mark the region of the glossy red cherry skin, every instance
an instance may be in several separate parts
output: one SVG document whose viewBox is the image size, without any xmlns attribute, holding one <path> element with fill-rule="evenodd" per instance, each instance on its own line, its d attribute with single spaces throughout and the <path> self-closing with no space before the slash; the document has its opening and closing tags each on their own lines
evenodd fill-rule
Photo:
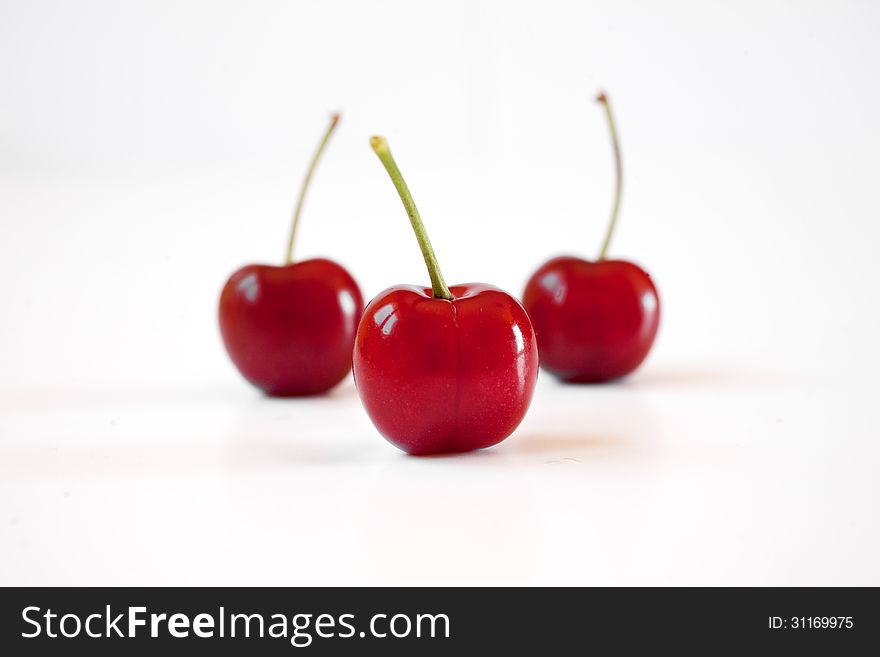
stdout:
<svg viewBox="0 0 880 657">
<path fill-rule="evenodd" d="M 363 306 L 362 295 L 354 279 L 342 266 L 328 259 L 311 259 L 283 266 L 248 265 L 235 272 L 224 285 L 219 304 L 219 323 L 224 344 L 231 359 L 243 376 L 254 385 L 271 396 L 297 396 L 323 393 L 339 383 L 350 370 L 353 342 Z"/>
<path fill-rule="evenodd" d="M 626 376 L 640 365 L 650 350 L 657 332 L 660 316 L 659 297 L 649 274 L 633 263 L 622 260 L 604 260 L 593 262 L 574 257 L 558 257 L 547 262 L 534 273 L 524 290 L 523 304 L 529 314 L 537 335 L 542 367 L 564 381 L 584 383 L 604 382 Z"/>
<path fill-rule="evenodd" d="M 524 309 L 513 297 L 494 287 L 481 284 L 451 286 L 452 301 L 433 298 L 431 289 L 413 286 L 395 286 L 381 293 L 367 306 L 358 329 L 353 358 L 355 382 L 364 407 L 380 433 L 393 444 L 409 454 L 422 455 L 470 451 L 494 445 L 508 437 L 521 422 L 531 401 L 538 373 L 538 355 L 532 325 Z"/>
</svg>

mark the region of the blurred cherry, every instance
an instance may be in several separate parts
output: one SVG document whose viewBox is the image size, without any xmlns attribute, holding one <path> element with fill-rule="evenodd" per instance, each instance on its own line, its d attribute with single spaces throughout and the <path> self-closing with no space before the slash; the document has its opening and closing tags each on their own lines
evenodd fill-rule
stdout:
<svg viewBox="0 0 880 657">
<path fill-rule="evenodd" d="M 649 353 L 657 332 L 660 318 L 660 301 L 652 279 L 646 271 L 629 261 L 618 259 L 605 259 L 616 224 L 620 206 L 622 186 L 622 163 L 616 126 L 607 96 L 603 93 L 596 99 L 604 106 L 610 130 L 616 165 L 616 188 L 613 208 L 606 236 L 597 260 L 591 261 L 572 256 L 557 257 L 545 263 L 532 275 L 525 288 L 523 302 L 535 328 L 542 367 L 564 381 L 582 383 L 604 382 L 625 376 L 637 368 Z"/>
<path fill-rule="evenodd" d="M 219 305 L 219 323 L 224 344 L 231 359 L 244 378 L 269 395 L 278 396 L 312 395 L 325 392 L 340 382 L 351 369 L 351 356 L 356 330 L 363 306 L 361 293 L 356 282 L 346 269 L 331 260 L 320 258 L 294 262 L 292 256 L 297 226 L 308 186 L 321 155 L 341 117 L 334 114 L 309 166 L 294 213 L 285 263 L 280 266 L 257 264 L 246 265 L 231 275 L 221 293 Z"/>
</svg>

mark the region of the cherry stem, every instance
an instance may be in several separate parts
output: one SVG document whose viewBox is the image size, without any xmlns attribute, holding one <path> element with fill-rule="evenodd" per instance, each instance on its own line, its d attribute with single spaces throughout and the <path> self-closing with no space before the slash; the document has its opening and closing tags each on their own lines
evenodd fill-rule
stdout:
<svg viewBox="0 0 880 657">
<path fill-rule="evenodd" d="M 607 230 L 598 258 L 598 260 L 604 260 L 617 224 L 617 220 L 621 202 L 622 188 L 622 162 L 619 141 L 615 122 L 609 101 L 605 93 L 603 92 L 597 96 L 597 101 L 604 106 L 611 137 L 614 153 L 615 161 L 616 183 L 614 201 L 609 224 Z"/>
<path fill-rule="evenodd" d="M 324 150 L 334 130 L 339 122 L 341 117 L 339 113 L 334 113 L 331 117 L 329 125 L 324 135 L 313 156 L 302 185 L 297 203 L 293 215 L 286 253 L 285 264 L 291 264 L 293 261 L 293 249 L 300 216 L 306 195 L 311 179 Z"/>
<path fill-rule="evenodd" d="M 430 277 L 432 290 L 434 298 L 449 300 L 454 300 L 452 295 L 445 283 L 427 233 L 409 189 L 390 151 L 387 141 L 384 137 L 375 136 L 370 138 L 370 144 L 382 163 L 389 175 L 402 201 L 409 218 L 423 256 Z"/>
</svg>

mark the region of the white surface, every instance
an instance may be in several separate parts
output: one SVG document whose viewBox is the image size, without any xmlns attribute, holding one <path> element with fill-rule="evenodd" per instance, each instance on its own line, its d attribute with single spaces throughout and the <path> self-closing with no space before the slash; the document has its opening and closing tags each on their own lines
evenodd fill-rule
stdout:
<svg viewBox="0 0 880 657">
<path fill-rule="evenodd" d="M 701 4 L 463 2 L 425 3 L 2 3 L 0 9 L 0 198 L 0 584 L 880 584 L 880 423 L 878 419 L 877 169 L 880 50 L 875 34 L 880 10 L 873 2 Z M 483 280 L 519 293 L 531 269 L 558 251 L 596 252 L 612 193 L 610 150 L 600 109 L 590 99 L 600 84 L 608 89 L 618 114 L 627 174 L 623 212 L 612 252 L 643 262 L 658 282 L 664 313 L 656 349 L 641 371 L 621 385 L 567 388 L 542 375 L 531 413 L 510 440 L 487 452 L 450 458 L 409 459 L 384 442 L 372 428 L 349 381 L 324 400 L 264 400 L 242 382 L 224 355 L 215 324 L 216 298 L 225 279 L 240 263 L 281 257 L 294 192 L 330 109 L 346 114 L 315 180 L 301 227 L 298 255 L 329 255 L 349 266 L 369 298 L 389 284 L 427 280 L 405 216 L 366 138 L 385 133 L 416 196 L 448 282 Z"/>
</svg>

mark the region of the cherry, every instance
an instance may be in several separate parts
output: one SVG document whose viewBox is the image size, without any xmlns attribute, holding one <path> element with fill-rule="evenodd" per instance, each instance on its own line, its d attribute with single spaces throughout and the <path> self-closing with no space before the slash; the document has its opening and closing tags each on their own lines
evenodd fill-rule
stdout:
<svg viewBox="0 0 880 657">
<path fill-rule="evenodd" d="M 538 357 L 532 325 L 523 307 L 510 295 L 494 287 L 479 283 L 447 287 L 415 203 L 383 137 L 372 137 L 371 144 L 400 195 L 419 243 L 431 279 L 431 287 L 400 285 L 388 288 L 369 303 L 358 326 L 353 359 L 353 372 L 360 399 L 375 426 L 388 441 L 409 454 L 420 455 L 471 451 L 491 446 L 507 438 L 521 422 L 529 406 L 538 374 Z"/>
<path fill-rule="evenodd" d="M 308 186 L 321 155 L 341 117 L 335 113 L 310 163 L 294 213 L 284 266 L 256 264 L 246 265 L 231 275 L 221 293 L 219 304 L 219 323 L 224 344 L 231 359 L 242 375 L 255 386 L 272 396 L 297 396 L 323 393 L 339 383 L 351 369 L 351 356 L 355 333 L 363 306 L 362 295 L 353 277 L 338 263 L 322 258 L 293 262 L 292 256 L 296 230 Z"/>
<path fill-rule="evenodd" d="M 622 169 L 620 150 L 615 122 L 607 96 L 603 93 L 596 98 L 604 107 L 610 130 L 616 165 L 616 192 L 609 226 L 597 262 L 570 256 L 558 257 L 545 263 L 531 277 L 526 286 L 523 301 L 535 328 L 538 341 L 542 367 L 564 381 L 583 383 L 603 382 L 623 377 L 637 368 L 646 357 L 653 343 L 659 325 L 660 305 L 657 292 L 649 274 L 637 265 L 625 260 L 609 260 L 605 258 L 616 224 L 621 201 Z"/>
</svg>

